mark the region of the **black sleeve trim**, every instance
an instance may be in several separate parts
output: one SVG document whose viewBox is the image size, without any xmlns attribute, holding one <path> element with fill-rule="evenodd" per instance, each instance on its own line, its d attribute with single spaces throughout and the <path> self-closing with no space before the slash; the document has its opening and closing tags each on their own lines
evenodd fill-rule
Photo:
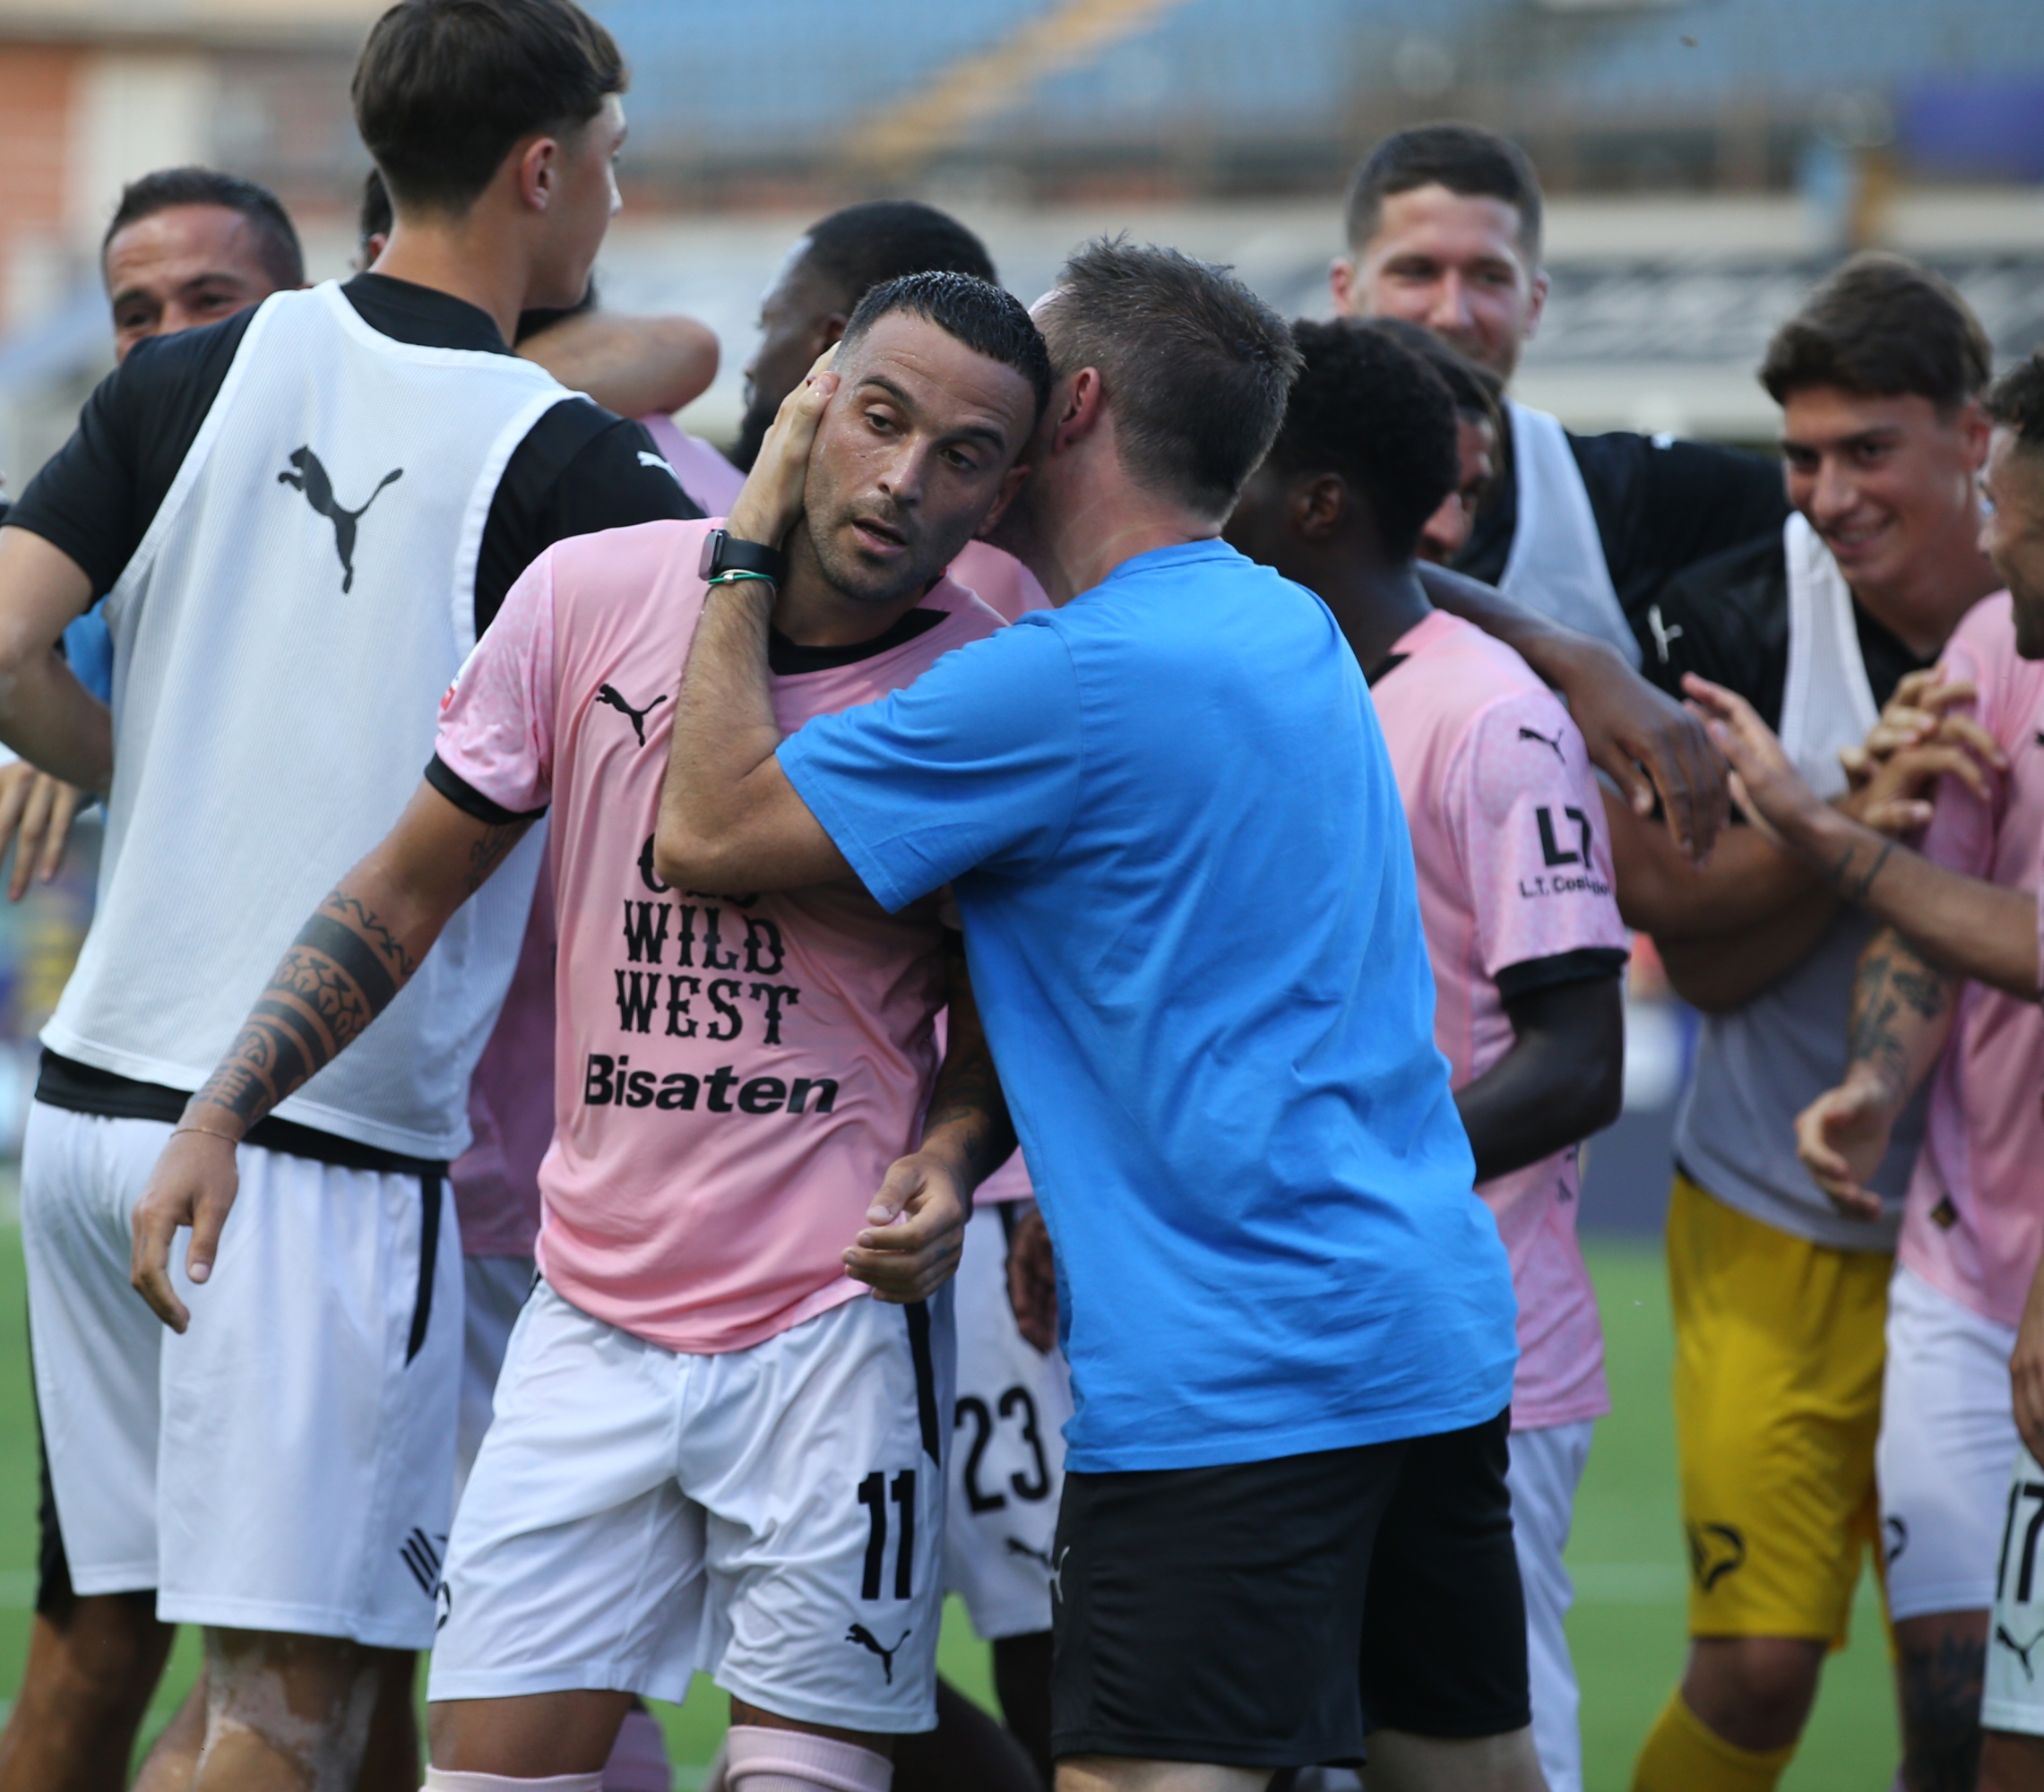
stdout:
<svg viewBox="0 0 2044 1792">
<path fill-rule="evenodd" d="M 1617 948 L 1583 948 L 1508 966 L 1500 970 L 1495 978 L 1501 998 L 1507 1004 L 1543 989 L 1577 982 L 1600 980 L 1622 974 L 1629 958 L 1629 951 Z"/>
<path fill-rule="evenodd" d="M 495 827 L 537 820 L 547 813 L 545 806 L 528 812 L 516 812 L 501 806 L 466 782 L 436 754 L 425 768 L 424 776 L 429 784 L 453 805 L 477 819 Z"/>
</svg>

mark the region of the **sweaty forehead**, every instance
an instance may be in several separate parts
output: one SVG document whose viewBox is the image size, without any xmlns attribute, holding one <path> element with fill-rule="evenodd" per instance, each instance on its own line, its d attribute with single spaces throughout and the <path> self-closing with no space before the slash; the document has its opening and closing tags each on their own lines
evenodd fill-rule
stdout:
<svg viewBox="0 0 2044 1792">
<path fill-rule="evenodd" d="M 883 316 L 841 355 L 835 367 L 845 391 L 857 395 L 863 383 L 884 382 L 901 392 L 914 407 L 921 422 L 937 430 L 992 427 L 1012 443 L 1027 433 L 1033 420 L 1035 395 L 1030 382 L 1015 368 L 966 346 L 936 323 L 904 311 Z"/>
<path fill-rule="evenodd" d="M 197 204 L 169 207 L 130 224 L 116 233 L 106 247 L 104 272 L 109 292 L 139 284 L 184 280 L 209 271 L 232 275 L 266 291 L 274 284 L 263 263 L 257 230 L 243 214 L 223 206 Z"/>
</svg>

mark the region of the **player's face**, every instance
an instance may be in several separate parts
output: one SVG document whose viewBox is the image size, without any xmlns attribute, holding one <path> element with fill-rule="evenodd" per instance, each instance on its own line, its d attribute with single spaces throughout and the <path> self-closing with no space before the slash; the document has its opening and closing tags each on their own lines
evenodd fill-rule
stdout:
<svg viewBox="0 0 2044 1792">
<path fill-rule="evenodd" d="M 1489 418 L 1458 414 L 1458 449 L 1460 467 L 1458 485 L 1422 529 L 1418 552 L 1421 558 L 1442 564 L 1451 564 L 1462 551 L 1472 530 L 1476 513 L 1495 474 L 1498 432 Z"/>
<path fill-rule="evenodd" d="M 804 503 L 806 536 L 826 580 L 840 594 L 863 604 L 887 605 L 927 586 L 996 513 L 1025 473 L 1014 461 L 1034 422 L 1034 390 L 1019 372 L 968 348 L 936 324 L 909 313 L 884 315 L 839 359 L 840 389 L 823 416 L 809 461 Z"/>
<path fill-rule="evenodd" d="M 2017 650 L 2025 659 L 2044 659 L 2044 451 L 2022 445 L 2014 429 L 1997 427 L 1994 432 L 1982 488 L 1991 506 L 1983 517 L 1980 545 L 2011 593 Z"/>
<path fill-rule="evenodd" d="M 111 304 L 116 360 L 122 360 L 137 341 L 217 322 L 263 300 L 277 289 L 263 264 L 257 228 L 239 211 L 213 204 L 191 204 L 168 208 L 122 228 L 106 246 L 103 271 Z"/>
<path fill-rule="evenodd" d="M 1826 386 L 1791 392 L 1783 409 L 1782 448 L 1789 499 L 1823 538 L 1850 583 L 1865 590 L 1907 582 L 1926 555 L 1938 553 L 1971 515 L 1976 481 L 1986 454 L 1988 431 L 1976 406 L 1969 404 L 1949 418 L 1921 395 L 1867 396 Z"/>
<path fill-rule="evenodd" d="M 734 457 L 737 465 L 749 470 L 784 398 L 800 383 L 816 358 L 841 335 L 847 314 L 840 297 L 809 267 L 806 258 L 812 239 L 805 236 L 792 247 L 762 302 L 759 323 L 762 334 L 757 349 L 745 370 L 746 409 Z"/>
<path fill-rule="evenodd" d="M 1377 230 L 1350 256 L 1337 259 L 1330 272 L 1335 308 L 1341 315 L 1398 317 L 1431 329 L 1473 360 L 1509 380 L 1525 343 L 1535 332 L 1548 289 L 1547 279 L 1531 262 L 1521 237 L 1518 208 L 1493 197 L 1456 194 L 1435 184 L 1389 196 L 1381 206 Z"/>
<path fill-rule="evenodd" d="M 585 126 L 559 137 L 554 184 L 548 207 L 543 254 L 537 259 L 524 308 L 567 308 L 579 303 L 586 291 L 594 263 L 610 223 L 622 204 L 616 179 L 616 163 L 625 139 L 626 128 L 621 99 L 612 93 Z"/>
</svg>

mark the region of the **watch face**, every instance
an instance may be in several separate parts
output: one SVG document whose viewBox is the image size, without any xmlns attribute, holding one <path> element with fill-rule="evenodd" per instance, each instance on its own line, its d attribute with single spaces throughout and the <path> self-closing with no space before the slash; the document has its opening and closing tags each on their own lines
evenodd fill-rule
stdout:
<svg viewBox="0 0 2044 1792">
<path fill-rule="evenodd" d="M 718 570 L 718 561 L 727 533 L 723 529 L 710 530 L 705 538 L 699 566 L 699 577 L 707 582 Z"/>
</svg>

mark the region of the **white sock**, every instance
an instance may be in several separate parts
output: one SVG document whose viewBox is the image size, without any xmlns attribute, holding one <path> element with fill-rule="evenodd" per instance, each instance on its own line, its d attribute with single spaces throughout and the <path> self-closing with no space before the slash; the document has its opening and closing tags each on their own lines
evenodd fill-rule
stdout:
<svg viewBox="0 0 2044 1792">
<path fill-rule="evenodd" d="M 891 1792 L 893 1765 L 886 1757 L 861 1746 L 807 1732 L 737 1725 L 729 1731 L 727 1781 L 731 1792 Z"/>
<path fill-rule="evenodd" d="M 423 1792 L 602 1792 L 602 1773 L 559 1775 L 536 1779 L 474 1772 L 448 1770 L 427 1767 Z"/>
</svg>

